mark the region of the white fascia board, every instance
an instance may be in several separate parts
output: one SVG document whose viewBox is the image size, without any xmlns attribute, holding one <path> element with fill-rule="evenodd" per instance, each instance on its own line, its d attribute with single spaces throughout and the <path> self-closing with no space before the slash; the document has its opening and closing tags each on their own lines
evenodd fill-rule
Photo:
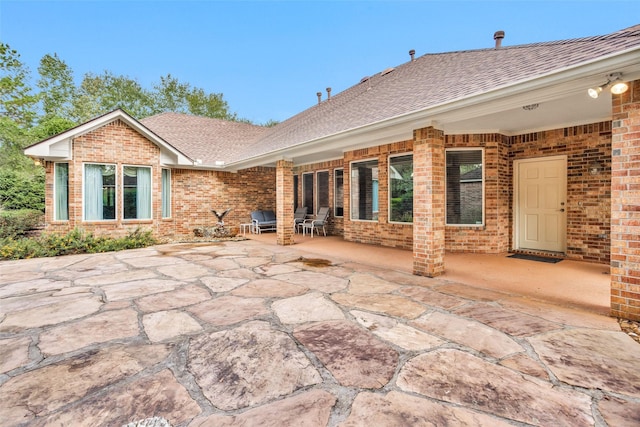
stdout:
<svg viewBox="0 0 640 427">
<path fill-rule="evenodd" d="M 72 147 L 73 139 L 91 132 L 112 122 L 119 119 L 135 130 L 160 148 L 161 152 L 161 157 L 168 160 L 167 165 L 193 165 L 193 160 L 186 156 L 159 137 L 122 110 L 118 109 L 69 130 L 28 147 L 24 151 L 25 155 L 35 158 L 41 158 L 45 160 L 72 160 Z"/>
</svg>

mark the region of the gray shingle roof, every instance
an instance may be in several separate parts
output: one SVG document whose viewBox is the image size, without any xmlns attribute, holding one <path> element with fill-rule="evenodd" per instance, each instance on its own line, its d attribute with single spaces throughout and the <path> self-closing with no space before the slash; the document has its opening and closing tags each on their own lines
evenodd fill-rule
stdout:
<svg viewBox="0 0 640 427">
<path fill-rule="evenodd" d="M 238 153 L 234 160 L 240 160 L 375 123 L 388 119 L 485 92 L 583 63 L 640 45 L 640 24 L 608 35 L 497 48 L 429 54 L 398 66 L 388 74 L 379 73 L 308 109 L 279 124 L 266 133 L 247 151 Z"/>
<path fill-rule="evenodd" d="M 267 132 L 270 128 L 243 123 L 189 115 L 185 114 L 168 112 L 145 118 L 139 121 L 146 127 L 183 153 L 193 159 L 201 159 L 203 164 L 214 165 L 216 161 L 225 161 L 236 156 L 244 150 Z"/>
<path fill-rule="evenodd" d="M 173 113 L 166 113 L 140 120 L 143 124 L 166 141 L 193 159 L 202 159 L 204 164 L 212 165 L 219 159 L 227 163 L 243 160 L 368 125 L 469 97 L 545 75 L 640 46 L 640 24 L 608 35 L 486 49 L 427 54 L 396 67 L 390 72 L 377 74 L 286 120 L 272 128 Z"/>
</svg>

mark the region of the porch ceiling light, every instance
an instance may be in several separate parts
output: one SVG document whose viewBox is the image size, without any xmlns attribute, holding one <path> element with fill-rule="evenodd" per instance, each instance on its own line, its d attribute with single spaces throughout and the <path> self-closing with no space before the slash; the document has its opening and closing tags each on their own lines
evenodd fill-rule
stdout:
<svg viewBox="0 0 640 427">
<path fill-rule="evenodd" d="M 604 89 L 610 86 L 610 90 L 612 94 L 620 95 L 628 90 L 628 84 L 622 80 L 622 73 L 616 72 L 617 73 L 612 73 L 606 76 L 607 80 L 604 84 L 596 87 L 588 88 L 588 95 L 592 98 L 596 99 Z"/>
</svg>

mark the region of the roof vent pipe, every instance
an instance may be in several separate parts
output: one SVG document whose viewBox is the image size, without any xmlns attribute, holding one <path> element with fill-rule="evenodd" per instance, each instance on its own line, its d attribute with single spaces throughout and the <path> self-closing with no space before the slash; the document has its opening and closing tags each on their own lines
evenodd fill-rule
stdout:
<svg viewBox="0 0 640 427">
<path fill-rule="evenodd" d="M 500 31 L 496 31 L 494 34 L 495 46 L 496 49 L 501 48 L 502 40 L 503 40 L 505 36 L 505 32 L 501 30 Z"/>
<path fill-rule="evenodd" d="M 415 50 L 413 49 L 412 48 L 409 52 L 410 58 L 411 56 L 411 58 L 412 63 L 415 59 Z"/>
<path fill-rule="evenodd" d="M 321 100 L 322 92 L 318 92 L 316 93 L 318 100 L 318 104 L 322 103 L 321 102 Z"/>
<path fill-rule="evenodd" d="M 331 87 L 327 87 L 326 89 L 328 98 L 326 99 L 329 100 L 331 99 Z"/>
</svg>

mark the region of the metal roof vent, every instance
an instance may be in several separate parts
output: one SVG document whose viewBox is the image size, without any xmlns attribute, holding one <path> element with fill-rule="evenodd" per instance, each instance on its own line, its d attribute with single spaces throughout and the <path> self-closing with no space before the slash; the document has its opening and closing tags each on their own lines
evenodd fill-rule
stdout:
<svg viewBox="0 0 640 427">
<path fill-rule="evenodd" d="M 384 76 L 394 71 L 396 69 L 393 67 L 391 67 L 386 69 L 379 74 L 382 76 Z"/>
<path fill-rule="evenodd" d="M 501 48 L 502 40 L 503 40 L 505 36 L 505 32 L 501 30 L 494 32 L 495 47 L 496 49 Z"/>
</svg>

